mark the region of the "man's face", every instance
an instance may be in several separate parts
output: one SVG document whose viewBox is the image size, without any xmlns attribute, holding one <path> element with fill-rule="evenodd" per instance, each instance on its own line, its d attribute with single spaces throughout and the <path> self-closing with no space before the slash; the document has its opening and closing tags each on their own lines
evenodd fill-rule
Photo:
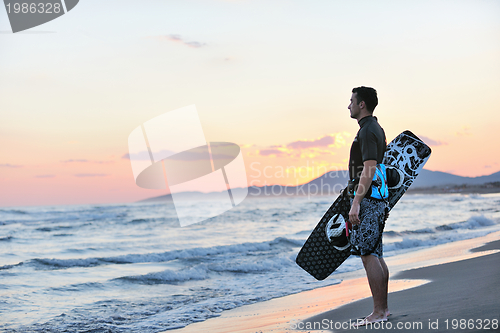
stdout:
<svg viewBox="0 0 500 333">
<path fill-rule="evenodd" d="M 357 93 L 353 93 L 350 100 L 350 104 L 349 104 L 348 108 L 350 111 L 350 117 L 355 119 L 359 116 L 360 112 L 361 111 L 357 101 Z"/>
</svg>

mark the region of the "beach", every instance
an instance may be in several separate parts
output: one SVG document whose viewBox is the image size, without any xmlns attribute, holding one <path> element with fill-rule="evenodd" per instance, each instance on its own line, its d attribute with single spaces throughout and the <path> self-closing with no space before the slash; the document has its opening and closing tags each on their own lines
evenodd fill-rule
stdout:
<svg viewBox="0 0 500 333">
<path fill-rule="evenodd" d="M 391 272 L 389 288 L 389 306 L 392 313 L 387 323 L 359 329 L 368 329 L 382 332 L 398 330 L 421 332 L 431 332 L 462 331 L 473 332 L 488 331 L 492 332 L 499 331 L 498 321 L 500 317 L 500 265 L 500 231 L 481 237 L 440 245 L 430 248 L 391 257 L 386 259 Z M 253 332 L 306 332 L 310 331 L 337 332 L 349 331 L 349 323 L 370 313 L 372 308 L 372 303 L 368 286 L 363 269 L 336 276 L 344 280 L 340 284 L 303 292 L 227 311 L 217 318 L 210 319 L 204 322 L 192 324 L 182 329 L 167 331 L 176 333 L 207 332 L 227 333 L 234 332 L 248 333 Z"/>
<path fill-rule="evenodd" d="M 223 215 L 186 227 L 180 227 L 173 206 L 163 203 L 21 207 L 0 208 L 0 332 L 107 332 L 111 333 L 208 332 L 290 332 L 304 323 L 327 318 L 338 321 L 358 318 L 368 314 L 370 300 L 361 301 L 366 307 L 354 305 L 355 311 L 342 312 L 350 303 L 369 297 L 370 293 L 360 258 L 350 256 L 331 276 L 319 282 L 295 264 L 295 257 L 335 197 L 258 198 L 247 200 Z M 469 250 L 500 239 L 500 194 L 417 194 L 404 196 L 390 215 L 384 233 L 384 255 L 391 271 L 390 289 L 391 323 L 417 316 L 413 320 L 421 320 L 428 314 L 417 312 L 428 307 L 417 301 L 399 302 L 396 294 L 419 290 L 427 297 L 435 291 L 424 289 L 442 283 L 429 272 L 411 271 L 483 256 L 489 252 L 469 252 Z M 451 294 L 461 289 L 456 283 L 446 286 Z M 464 274 L 456 273 L 446 281 L 453 281 Z M 416 309 L 404 308 L 415 302 Z M 192 206 L 192 213 L 197 215 L 197 206 Z"/>
</svg>

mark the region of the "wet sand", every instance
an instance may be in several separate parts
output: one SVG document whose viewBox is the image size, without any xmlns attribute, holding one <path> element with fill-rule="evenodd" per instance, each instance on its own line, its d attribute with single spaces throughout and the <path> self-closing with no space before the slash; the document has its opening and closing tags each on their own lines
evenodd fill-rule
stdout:
<svg viewBox="0 0 500 333">
<path fill-rule="evenodd" d="M 396 330 L 418 332 L 444 332 L 448 331 L 473 332 L 499 331 L 498 321 L 500 317 L 500 253 L 494 253 L 483 256 L 460 261 L 405 271 L 396 275 L 393 279 L 428 279 L 432 282 L 416 288 L 391 293 L 389 297 L 390 308 L 392 313 L 387 323 L 374 325 L 365 329 L 380 332 L 388 332 Z M 333 332 L 344 332 L 354 330 L 345 324 L 346 329 L 336 329 L 341 327 L 340 323 L 347 322 L 355 322 L 357 318 L 362 318 L 370 313 L 372 309 L 372 299 L 368 298 L 338 308 L 307 319 L 303 322 L 306 326 L 316 322 L 324 323 L 328 322 L 329 330 Z M 487 248 L 500 249 L 500 242 L 491 243 Z"/>
<path fill-rule="evenodd" d="M 500 331 L 492 326 L 491 320 L 500 318 L 500 231 L 484 237 L 444 244 L 430 248 L 386 258 L 391 274 L 389 286 L 389 304 L 392 314 L 389 321 L 392 330 L 374 326 L 367 328 L 377 332 L 398 331 L 398 325 L 403 325 L 402 330 L 410 332 L 459 332 Z M 178 333 L 199 332 L 229 333 L 276 332 L 343 332 L 349 330 L 335 329 L 335 327 L 368 315 L 372 308 L 372 301 L 364 271 L 358 271 L 334 275 L 333 278 L 342 279 L 342 283 L 299 293 L 226 311 L 219 317 L 193 324 L 181 329 L 165 331 Z M 461 322 L 452 320 L 466 319 L 471 328 L 460 330 Z M 484 330 L 488 318 L 490 330 Z M 405 329 L 404 325 L 412 325 L 411 329 Z M 458 325 L 454 331 L 454 324 Z"/>
</svg>

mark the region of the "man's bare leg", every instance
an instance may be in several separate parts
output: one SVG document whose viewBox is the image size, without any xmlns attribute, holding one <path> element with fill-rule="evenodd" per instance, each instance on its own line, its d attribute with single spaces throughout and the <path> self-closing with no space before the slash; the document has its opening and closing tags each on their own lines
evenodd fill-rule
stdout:
<svg viewBox="0 0 500 333">
<path fill-rule="evenodd" d="M 384 280 L 385 286 L 384 284 L 385 290 L 385 299 L 384 301 L 386 305 L 385 313 L 386 311 L 386 316 L 389 316 L 390 314 L 388 307 L 388 299 L 387 301 L 388 293 L 388 287 L 389 275 L 389 271 L 387 266 L 383 258 L 379 258 L 380 263 L 382 268 L 384 272 Z"/>
<path fill-rule="evenodd" d="M 373 299 L 374 309 L 372 313 L 365 319 L 369 322 L 373 322 L 382 319 L 387 319 L 387 313 L 388 305 L 387 307 L 388 274 L 388 270 L 384 260 L 372 255 L 367 255 L 365 256 L 361 256 L 362 260 L 367 276 Z"/>
</svg>

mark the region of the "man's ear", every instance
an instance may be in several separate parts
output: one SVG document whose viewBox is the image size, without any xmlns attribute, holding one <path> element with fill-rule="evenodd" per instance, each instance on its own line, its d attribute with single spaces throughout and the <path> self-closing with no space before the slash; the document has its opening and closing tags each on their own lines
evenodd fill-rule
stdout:
<svg viewBox="0 0 500 333">
<path fill-rule="evenodd" d="M 360 109 L 364 108 L 366 105 L 364 101 L 361 101 L 359 104 Z"/>
</svg>

